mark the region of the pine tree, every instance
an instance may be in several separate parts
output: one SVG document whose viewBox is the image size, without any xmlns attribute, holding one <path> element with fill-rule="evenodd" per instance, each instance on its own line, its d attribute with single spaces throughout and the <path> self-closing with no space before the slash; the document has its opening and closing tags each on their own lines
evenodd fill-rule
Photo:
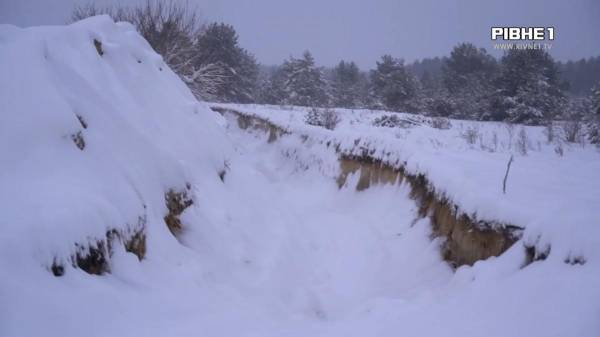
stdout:
<svg viewBox="0 0 600 337">
<path fill-rule="evenodd" d="M 559 67 L 561 74 L 561 78 L 562 78 L 569 83 L 569 92 L 578 96 L 588 95 L 590 91 L 599 80 L 600 82 L 600 56 L 592 57 L 586 59 L 581 59 L 577 61 L 569 61 L 565 63 L 559 63 Z"/>
<path fill-rule="evenodd" d="M 258 84 L 258 93 L 257 102 L 267 104 L 279 105 L 285 103 L 286 93 L 284 89 L 285 77 L 282 67 L 277 66 L 263 72 Z"/>
<path fill-rule="evenodd" d="M 219 23 L 213 23 L 208 26 L 199 36 L 196 43 L 197 65 L 208 64 L 218 64 L 221 68 L 223 72 L 222 76 L 224 79 L 223 84 L 218 87 L 215 95 L 217 100 L 221 101 L 246 103 L 254 101 L 253 95 L 255 91 L 256 82 L 258 74 L 258 65 L 253 55 L 238 45 L 238 37 L 234 28 L 230 25 Z"/>
<path fill-rule="evenodd" d="M 326 106 L 329 102 L 327 84 L 324 78 L 322 70 L 316 66 L 313 58 L 309 51 L 305 51 L 302 58 L 297 59 L 292 57 L 284 62 L 282 66 L 283 88 L 285 95 L 284 104 L 304 106 Z"/>
<path fill-rule="evenodd" d="M 588 128 L 589 129 L 588 136 L 590 142 L 599 146 L 600 146 L 600 82 L 595 85 L 590 96 L 592 114 Z"/>
<path fill-rule="evenodd" d="M 389 55 L 384 55 L 381 60 L 377 62 L 377 68 L 371 72 L 371 79 L 373 91 L 375 95 L 380 101 L 383 106 L 388 109 L 398 111 L 414 111 L 414 101 L 417 97 L 418 85 L 417 79 L 411 74 L 407 70 L 402 60 L 395 59 Z"/>
<path fill-rule="evenodd" d="M 420 80 L 423 109 L 428 115 L 436 117 L 446 117 L 453 116 L 456 111 L 456 104 L 445 87 L 441 79 L 441 75 L 432 75 L 429 70 L 424 70 Z"/>
<path fill-rule="evenodd" d="M 590 99 L 592 103 L 592 113 L 596 115 L 600 116 L 600 82 L 597 83 L 592 89 L 592 93 Z"/>
<path fill-rule="evenodd" d="M 346 62 L 342 60 L 333 70 L 332 87 L 332 95 L 333 105 L 337 107 L 354 108 L 362 105 L 361 98 L 361 74 L 358 68 L 354 62 Z"/>
<path fill-rule="evenodd" d="M 452 50 L 450 57 L 444 60 L 442 71 L 442 77 L 445 88 L 455 103 L 455 110 L 451 112 L 451 117 L 471 119 L 493 119 L 488 113 L 489 109 L 489 102 L 493 89 L 492 82 L 496 73 L 497 65 L 495 59 L 482 48 L 476 48 L 473 44 L 467 43 L 461 43 Z"/>
<path fill-rule="evenodd" d="M 559 79 L 557 66 L 553 59 L 546 51 L 539 49 L 533 49 L 519 50 L 515 49 L 509 51 L 503 56 L 501 73 L 498 82 L 499 88 L 494 106 L 496 117 L 515 123 L 539 124 L 546 120 L 550 120 L 559 114 L 566 101 Z"/>
</svg>

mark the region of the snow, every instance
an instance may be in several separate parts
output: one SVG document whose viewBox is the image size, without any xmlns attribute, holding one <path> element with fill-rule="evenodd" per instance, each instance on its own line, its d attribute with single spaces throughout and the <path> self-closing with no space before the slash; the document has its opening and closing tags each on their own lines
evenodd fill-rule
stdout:
<svg viewBox="0 0 600 337">
<path fill-rule="evenodd" d="M 553 252 L 551 258 L 563 260 L 575 254 L 598 261 L 600 240 L 600 213 L 596 208 L 600 200 L 600 179 L 596 176 L 600 169 L 600 153 L 594 145 L 561 143 L 565 153 L 563 157 L 556 154 L 556 143 L 548 143 L 542 127 L 513 126 L 511 130 L 503 123 L 451 120 L 452 127 L 447 130 L 431 128 L 423 116 L 421 125 L 407 128 L 376 127 L 371 124 L 375 119 L 388 113 L 380 111 L 336 109 L 342 120 L 333 132 L 322 128 L 304 124 L 307 108 L 251 105 L 213 104 L 214 106 L 232 109 L 241 113 L 265 119 L 297 135 L 309 135 L 314 153 L 332 150 L 322 149 L 326 143 L 339 144 L 341 153 L 359 155 L 366 151 L 372 157 L 395 166 L 404 166 L 409 172 L 425 174 L 437 191 L 452 200 L 464 213 L 475 214 L 478 219 L 495 221 L 525 228 L 524 241 L 542 246 L 550 245 Z M 517 144 L 521 128 L 527 133 L 527 155 L 520 154 Z M 506 195 L 501 189 L 508 161 L 512 155 L 514 159 L 508 178 Z M 469 145 L 462 135 L 469 129 L 477 130 L 476 143 Z M 335 167 L 337 156 L 329 157 L 322 166 Z M 401 118 L 407 120 L 420 120 L 413 115 L 400 113 Z M 338 173 L 334 170 L 329 174 L 334 177 Z M 494 136 L 498 142 L 494 146 Z"/>
<path fill-rule="evenodd" d="M 494 153 L 464 143 L 457 120 L 451 130 L 436 130 L 425 126 L 408 129 L 375 129 L 368 124 L 378 113 L 344 111 L 341 126 L 332 132 L 301 123 L 306 110 L 234 105 L 228 107 L 267 118 L 293 132 L 271 144 L 265 134 L 247 132 L 195 100 L 187 88 L 131 26 L 100 15 L 68 26 L 26 28 L 0 25 L 0 103 L 0 270 L 0 336 L 482 336 L 597 336 L 600 331 L 600 285 L 597 203 L 598 199 L 598 153 L 592 148 L 567 147 L 564 157 L 557 157 L 551 146 L 542 143 L 540 152 L 534 148 L 542 138 L 541 129 L 528 129 L 534 147 L 527 156 L 516 156 L 506 196 L 498 191 L 510 151 L 505 143 Z M 525 227 L 524 239 L 552 245 L 549 258 L 521 268 L 525 253 L 520 241 L 502 255 L 454 271 L 439 256 L 440 239 L 430 239 L 430 222 L 418 218 L 407 185 L 375 186 L 357 193 L 351 182 L 339 190 L 335 181 L 337 155 L 318 141 L 330 139 L 342 144 L 345 151 L 352 151 L 355 139 L 391 161 L 407 162 L 409 170 L 422 172 L 465 211 Z M 110 273 L 91 275 L 69 264 L 76 245 L 103 239 L 108 229 L 128 230 L 142 216 L 146 217 L 147 254 L 142 261 L 116 244 L 110 260 Z M 163 195 L 170 189 L 183 190 L 189 182 L 194 203 L 180 216 L 185 230 L 178 241 L 168 230 L 162 218 L 167 212 Z M 479 124 L 487 143 L 494 130 L 506 144 L 502 125 Z M 47 268 L 57 259 L 65 263 L 65 275 L 56 278 Z M 572 265 L 562 262 L 567 252 L 584 256 L 587 263 Z M 81 151 L 71 137 L 80 132 L 86 144 Z M 92 40 L 101 41 L 104 54 L 98 55 Z M 305 143 L 298 135 L 311 135 Z M 224 182 L 218 175 L 225 168 Z"/>
</svg>

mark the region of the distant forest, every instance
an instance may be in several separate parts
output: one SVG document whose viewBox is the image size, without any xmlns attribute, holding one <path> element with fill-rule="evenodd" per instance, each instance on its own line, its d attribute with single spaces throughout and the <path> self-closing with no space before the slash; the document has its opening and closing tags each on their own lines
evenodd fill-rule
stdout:
<svg viewBox="0 0 600 337">
<path fill-rule="evenodd" d="M 589 95 L 591 88 L 600 81 L 600 56 L 597 56 L 577 61 L 559 62 L 560 77 L 570 84 L 568 89 L 571 94 L 578 96 L 582 96 Z"/>
<path fill-rule="evenodd" d="M 577 61 L 557 62 L 559 74 L 559 76 L 565 84 L 565 88 L 571 95 L 580 97 L 589 95 L 591 90 L 595 84 L 600 82 L 600 55 L 595 57 L 583 58 Z M 422 78 L 425 73 L 435 77 L 441 76 L 443 64 L 446 57 L 436 57 L 432 58 L 425 58 L 406 65 L 414 75 Z"/>
</svg>

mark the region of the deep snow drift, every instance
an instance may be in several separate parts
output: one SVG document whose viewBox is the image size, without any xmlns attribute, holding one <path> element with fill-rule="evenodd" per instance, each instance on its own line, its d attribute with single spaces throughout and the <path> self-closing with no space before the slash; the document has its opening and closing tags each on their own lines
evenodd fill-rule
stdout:
<svg viewBox="0 0 600 337">
<path fill-rule="evenodd" d="M 600 331 L 600 272 L 595 238 L 576 241 L 595 234 L 590 223 L 557 232 L 556 236 L 574 237 L 561 242 L 585 244 L 586 264 L 569 265 L 559 255 L 521 268 L 525 253 L 520 241 L 502 256 L 453 271 L 439 256 L 440 239 L 431 240 L 428 220 L 416 220 L 416 210 L 407 186 L 375 186 L 358 193 L 350 185 L 339 190 L 334 180 L 319 167 L 312 167 L 285 156 L 294 147 L 300 160 L 316 155 L 331 159 L 333 154 L 304 146 L 297 134 L 269 144 L 264 133 L 248 133 L 194 100 L 188 89 L 128 24 L 112 22 L 108 17 L 96 17 L 65 27 L 18 28 L 0 25 L 0 103 L 0 210 L 0 336 L 458 336 L 597 336 Z M 111 245 L 110 271 L 94 276 L 70 264 L 80 248 L 106 238 L 107 230 L 130 231 L 142 218 L 147 250 L 141 261 L 118 243 Z M 181 214 L 183 230 L 178 239 L 168 230 L 163 218 L 168 213 L 164 195 L 170 190 L 188 190 L 194 203 Z M 55 277 L 49 267 L 55 262 L 65 266 L 64 275 Z M 550 195 L 563 189 L 545 187 Z M 576 200 L 576 195 L 566 195 L 564 200 Z M 586 208 L 587 220 L 595 209 Z"/>
</svg>

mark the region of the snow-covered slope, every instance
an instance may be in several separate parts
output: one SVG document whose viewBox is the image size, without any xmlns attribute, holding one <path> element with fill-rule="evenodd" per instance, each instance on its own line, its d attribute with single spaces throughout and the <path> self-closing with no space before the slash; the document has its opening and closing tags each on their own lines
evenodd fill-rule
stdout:
<svg viewBox="0 0 600 337">
<path fill-rule="evenodd" d="M 12 279 L 2 278 L 7 282 L 23 281 L 52 274 L 49 270 L 53 265 L 57 274 L 81 273 L 73 268 L 75 256 L 86 257 L 91 246 L 109 253 L 107 245 L 113 245 L 111 254 L 123 249 L 120 244 L 105 242 L 110 233 L 124 243 L 136 234 L 147 242 L 141 244 L 148 260 L 179 245 L 162 220 L 166 213 L 165 194 L 169 191 L 186 191 L 186 185 L 220 181 L 218 174 L 232 148 L 218 122 L 220 118 L 203 104 L 197 102 L 186 87 L 130 24 L 115 22 L 103 15 L 65 27 L 40 27 L 25 29 L 4 25 L 0 27 L 0 100 L 1 104 L 0 121 L 0 266 Z M 12 310 L 3 305 L 1 311 L 6 315 Z M 0 326 L 10 326 L 4 317 Z M 2 295 L 11 287 L 1 286 Z"/>
<path fill-rule="evenodd" d="M 0 256 L 5 269 L 13 263 L 25 264 L 50 265 L 54 258 L 64 260 L 74 253 L 75 243 L 84 244 L 104 237 L 107 230 L 137 225 L 139 216 L 145 218 L 150 237 L 159 237 L 153 231 L 164 232 L 163 216 L 166 212 L 164 193 L 170 189 L 182 190 L 197 177 L 216 180 L 230 148 L 214 113 L 195 100 L 188 90 L 131 25 L 124 23 L 115 24 L 109 17 L 97 17 L 66 27 L 46 27 L 23 29 L 2 25 L 0 32 L 0 73 L 4 74 L 0 86 L 2 109 L 0 116 L 0 151 L 1 155 L 0 192 L 2 239 Z M 98 41 L 102 56 L 97 49 L 94 41 Z"/>
<path fill-rule="evenodd" d="M 521 269 L 524 253 L 521 245 L 500 256 L 454 271 L 439 256 L 440 239 L 431 240 L 431 227 L 427 219 L 418 219 L 417 209 L 406 185 L 375 186 L 358 193 L 350 185 L 339 189 L 328 170 L 335 170 L 337 155 L 318 146 L 310 147 L 293 134 L 268 144 L 266 134 L 249 134 L 196 101 L 185 86 L 129 24 L 112 22 L 108 17 L 95 17 L 69 26 L 22 29 L 0 25 L 0 211 L 0 336 L 399 336 L 597 336 L 600 329 L 600 279 L 595 230 L 587 220 L 572 227 L 558 227 L 549 258 Z M 453 184 L 469 184 L 460 170 L 476 170 L 480 157 L 490 177 L 502 172 L 506 157 L 477 151 L 454 142 L 455 130 L 439 131 L 439 144 L 431 147 L 418 128 L 399 137 L 415 140 L 402 144 L 389 129 L 376 137 L 370 129 L 348 121 L 338 134 L 295 124 L 293 114 L 255 106 L 256 112 L 317 137 L 344 140 L 350 149 L 358 133 L 383 152 L 416 148 L 395 154 L 429 175 L 466 207 L 478 207 L 479 196 L 488 201 L 496 194 L 469 195 L 471 189 L 455 189 Z M 74 255 L 90 253 L 101 240 L 109 240 L 108 269 L 97 275 L 83 271 Z M 169 191 L 185 193 L 194 203 L 178 215 L 182 228 L 177 238 L 168 230 L 164 215 L 171 214 Z M 486 216 L 497 216 L 534 229 L 543 227 L 520 222 L 536 215 L 535 210 L 520 216 L 513 200 L 487 207 Z M 598 167 L 590 152 L 573 149 L 555 166 L 566 171 L 569 165 Z M 144 254 L 132 255 L 123 242 L 141 229 L 145 238 Z M 577 243 L 586 264 L 565 264 L 555 251 L 573 249 Z M 593 193 L 564 199 L 582 201 L 580 220 L 594 219 L 588 200 L 597 200 Z M 517 193 L 527 174 L 513 171 L 506 199 Z M 580 190 L 580 177 L 570 176 L 568 181 L 552 187 L 558 191 Z M 293 147 L 299 158 L 315 159 L 318 165 L 299 165 L 285 154 Z M 514 165 L 534 165 L 529 159 L 518 157 Z M 472 155 L 463 168 L 454 165 Z M 439 170 L 434 161 L 436 153 L 442 161 Z M 532 188 L 544 180 L 533 179 Z M 65 270 L 51 270 L 57 264 Z"/>
</svg>

